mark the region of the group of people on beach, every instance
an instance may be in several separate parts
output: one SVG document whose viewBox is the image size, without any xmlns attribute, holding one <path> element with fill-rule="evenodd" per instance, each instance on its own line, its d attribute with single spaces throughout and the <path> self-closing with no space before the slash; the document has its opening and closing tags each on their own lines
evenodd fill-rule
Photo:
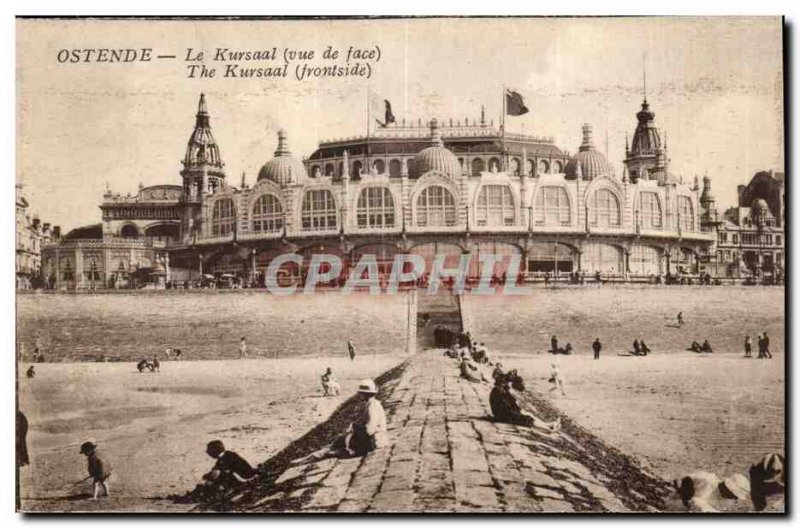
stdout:
<svg viewBox="0 0 800 528">
<path fill-rule="evenodd" d="M 773 357 L 769 349 L 770 343 L 770 339 L 766 331 L 757 335 L 758 354 L 757 358 L 762 359 L 772 359 Z M 752 342 L 750 336 L 746 334 L 744 344 L 744 348 L 745 352 L 744 357 L 748 358 L 752 357 Z"/>
<path fill-rule="evenodd" d="M 568 342 L 563 348 L 559 346 L 559 341 L 557 335 L 552 335 L 550 342 L 550 348 L 548 352 L 555 355 L 571 355 L 574 351 L 572 344 Z M 627 352 L 631 355 L 638 356 L 648 356 L 652 351 L 643 339 L 634 339 L 632 346 L 634 350 Z M 592 343 L 591 347 L 594 359 L 599 361 L 603 345 L 598 336 Z"/>
</svg>

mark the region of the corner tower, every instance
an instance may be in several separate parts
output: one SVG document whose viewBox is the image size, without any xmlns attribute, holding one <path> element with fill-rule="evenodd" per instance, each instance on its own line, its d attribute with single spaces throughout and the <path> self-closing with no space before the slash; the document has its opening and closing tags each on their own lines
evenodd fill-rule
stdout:
<svg viewBox="0 0 800 528">
<path fill-rule="evenodd" d="M 218 146 L 212 134 L 209 114 L 207 110 L 205 96 L 201 93 L 198 105 L 195 126 L 187 145 L 185 156 L 182 162 L 183 167 L 181 174 L 183 185 L 182 202 L 184 206 L 181 225 L 181 235 L 183 240 L 187 242 L 191 241 L 192 235 L 200 228 L 201 208 L 205 196 L 213 193 L 224 184 L 225 178 L 224 167 Z"/>
</svg>

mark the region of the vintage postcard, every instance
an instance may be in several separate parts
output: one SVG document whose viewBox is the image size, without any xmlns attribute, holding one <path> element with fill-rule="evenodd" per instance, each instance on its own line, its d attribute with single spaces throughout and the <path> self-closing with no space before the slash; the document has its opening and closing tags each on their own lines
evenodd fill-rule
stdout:
<svg viewBox="0 0 800 528">
<path fill-rule="evenodd" d="M 783 21 L 780 17 L 462 18 L 17 18 L 16 222 L 17 509 L 21 512 L 227 512 L 784 513 L 786 430 L 785 284 L 786 280 Z"/>
</svg>

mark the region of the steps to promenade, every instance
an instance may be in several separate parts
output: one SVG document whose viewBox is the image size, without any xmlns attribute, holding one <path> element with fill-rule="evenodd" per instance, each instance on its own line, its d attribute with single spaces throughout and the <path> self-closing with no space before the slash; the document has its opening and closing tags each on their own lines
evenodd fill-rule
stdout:
<svg viewBox="0 0 800 528">
<path fill-rule="evenodd" d="M 433 332 L 437 325 L 441 325 L 455 332 L 463 332 L 459 301 L 458 296 L 454 295 L 448 289 L 442 288 L 436 294 L 430 295 L 424 290 L 417 291 L 417 317 L 421 322 L 424 314 L 428 314 L 430 318 L 427 325 L 419 328 L 417 336 L 420 350 L 433 347 L 434 345 Z"/>
<path fill-rule="evenodd" d="M 530 428 L 492 422 L 488 401 L 490 386 L 459 379 L 456 361 L 441 356 L 441 351 L 426 351 L 408 360 L 395 374 L 382 382 L 379 396 L 388 412 L 389 445 L 362 458 L 330 459 L 304 465 L 285 465 L 278 474 L 230 498 L 225 509 L 241 511 L 416 512 L 614 512 L 663 510 L 668 485 L 639 468 L 632 460 L 562 417 L 562 432 L 547 435 Z M 320 445 L 295 449 L 291 455 L 295 460 Z M 330 426 L 341 434 L 349 424 L 338 418 Z M 554 413 L 554 409 L 533 409 L 537 412 Z"/>
</svg>

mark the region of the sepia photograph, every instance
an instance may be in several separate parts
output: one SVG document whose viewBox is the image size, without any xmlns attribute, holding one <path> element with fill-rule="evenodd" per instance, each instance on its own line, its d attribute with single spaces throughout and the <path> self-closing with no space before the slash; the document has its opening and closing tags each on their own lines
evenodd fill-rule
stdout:
<svg viewBox="0 0 800 528">
<path fill-rule="evenodd" d="M 376 513 L 786 515 L 787 364 L 786 93 L 786 22 L 781 16 L 637 17 L 18 17 L 15 21 L 15 220 L 16 512 L 23 513 Z"/>
</svg>

